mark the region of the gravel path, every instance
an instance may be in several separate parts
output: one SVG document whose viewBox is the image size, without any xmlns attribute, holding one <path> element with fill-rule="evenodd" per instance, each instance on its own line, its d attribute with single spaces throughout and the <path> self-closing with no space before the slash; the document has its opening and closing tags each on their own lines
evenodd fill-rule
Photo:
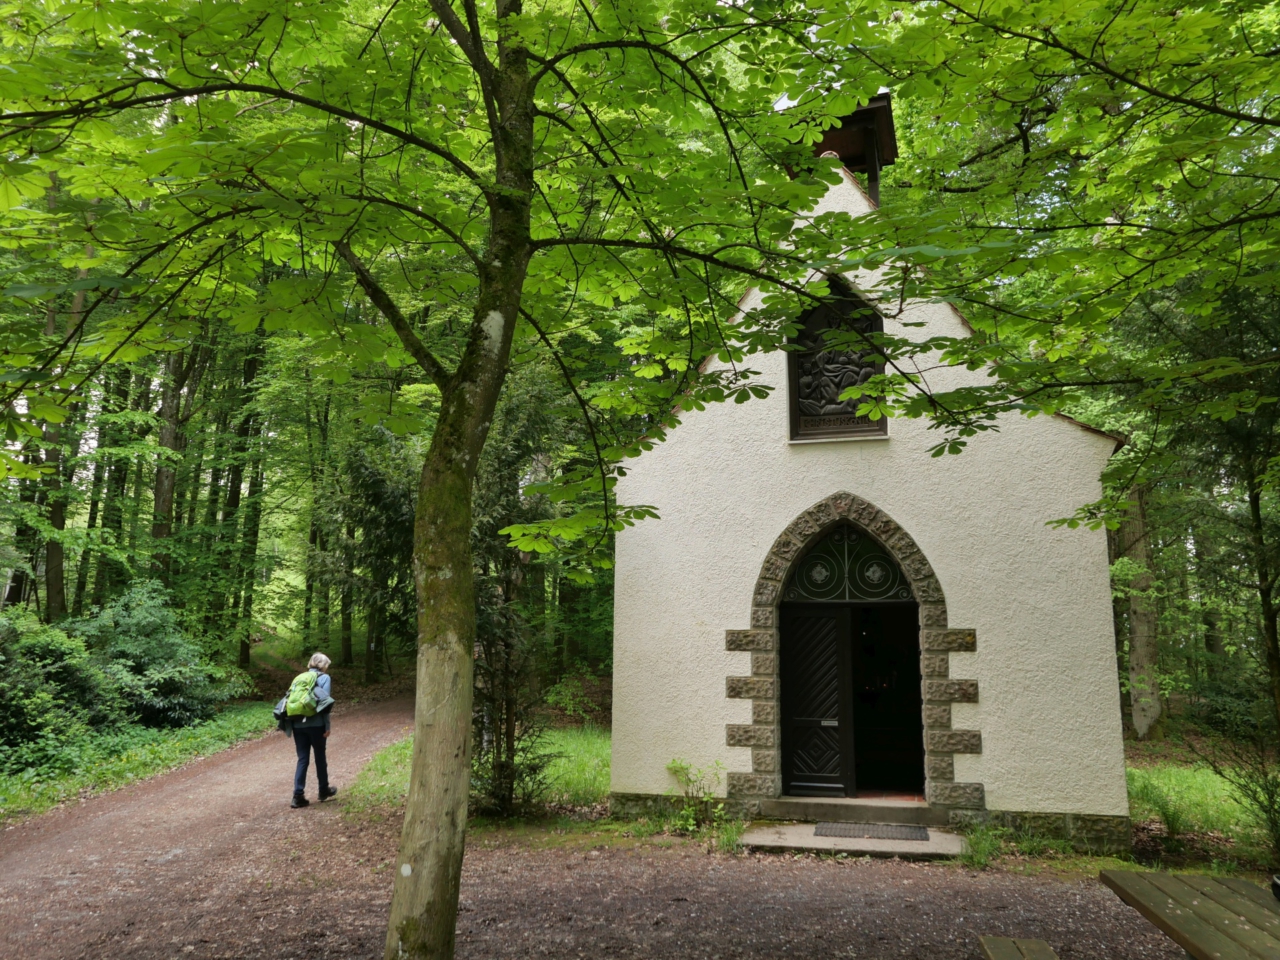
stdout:
<svg viewBox="0 0 1280 960">
<path fill-rule="evenodd" d="M 762 960 L 856 958 L 863 960 L 977 960 L 980 933 L 1045 938 L 1065 960 L 1181 960 L 1185 954 L 1099 883 L 966 870 L 954 864 L 822 860 L 788 855 L 710 856 L 694 843 L 641 841 L 604 846 L 584 836 L 483 831 L 469 838 L 457 935 L 459 960 L 550 958 L 557 960 Z M 30 960 L 206 960 L 349 960 L 381 958 L 399 822 L 347 822 L 333 803 L 294 812 L 287 807 L 293 758 L 292 741 L 273 734 L 149 782 L 65 808 L 0 833 L 0 958 Z M 336 716 L 331 745 L 335 784 L 345 785 L 373 752 L 403 734 L 411 718 L 410 703 L 396 702 L 351 707 Z"/>
<path fill-rule="evenodd" d="M 0 957 L 28 960 L 47 958 L 190 955 L 194 951 L 168 950 L 172 940 L 182 941 L 182 931 L 206 918 L 218 918 L 223 899 L 243 889 L 263 851 L 312 832 L 317 820 L 335 821 L 332 803 L 297 811 L 289 809 L 295 753 L 292 740 L 276 732 L 191 764 L 173 773 L 63 808 L 0 832 Z M 395 702 L 336 707 L 328 750 L 331 781 L 341 789 L 377 750 L 406 733 L 412 721 L 412 702 Z M 309 773 L 308 793 L 315 798 L 315 767 Z"/>
</svg>

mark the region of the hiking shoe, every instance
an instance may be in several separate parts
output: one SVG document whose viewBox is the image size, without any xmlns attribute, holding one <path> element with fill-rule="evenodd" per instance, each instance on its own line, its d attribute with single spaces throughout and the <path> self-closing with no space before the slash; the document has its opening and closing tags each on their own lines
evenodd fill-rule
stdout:
<svg viewBox="0 0 1280 960">
<path fill-rule="evenodd" d="M 336 787 L 329 787 L 320 791 L 319 800 L 323 802 L 335 796 L 338 791 Z"/>
<path fill-rule="evenodd" d="M 295 809 L 309 806 L 309 801 L 303 796 L 294 796 L 291 802 L 291 807 Z"/>
</svg>

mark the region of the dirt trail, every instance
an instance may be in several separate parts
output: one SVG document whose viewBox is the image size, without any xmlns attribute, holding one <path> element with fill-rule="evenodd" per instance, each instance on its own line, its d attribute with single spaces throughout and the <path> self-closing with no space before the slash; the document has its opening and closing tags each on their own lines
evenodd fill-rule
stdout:
<svg viewBox="0 0 1280 960">
<path fill-rule="evenodd" d="M 276 732 L 194 763 L 171 774 L 70 806 L 0 832 L 0 957 L 31 960 L 130 955 L 145 944 L 148 952 L 165 943 L 175 956 L 184 956 L 184 931 L 218 915 L 225 903 L 253 884 L 262 851 L 295 843 L 304 852 L 336 824 L 336 805 L 331 803 L 293 811 L 289 806 L 295 755 L 292 740 Z M 330 779 L 341 790 L 377 750 L 409 732 L 412 719 L 411 700 L 336 707 L 329 747 Z M 314 766 L 308 777 L 308 794 L 314 800 L 316 787 Z M 228 931 L 233 942 L 247 931 Z"/>
</svg>

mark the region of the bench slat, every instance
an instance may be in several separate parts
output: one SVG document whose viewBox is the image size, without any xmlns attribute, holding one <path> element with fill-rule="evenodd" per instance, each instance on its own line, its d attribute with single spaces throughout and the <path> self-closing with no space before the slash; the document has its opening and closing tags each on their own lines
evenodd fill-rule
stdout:
<svg viewBox="0 0 1280 960">
<path fill-rule="evenodd" d="M 1242 946 L 1220 933 L 1188 909 L 1175 903 L 1142 875 L 1128 871 L 1103 871 L 1099 877 L 1126 902 L 1163 931 L 1197 960 L 1260 960 Z"/>
<path fill-rule="evenodd" d="M 1255 886 L 1248 884 L 1269 900 L 1261 902 L 1230 885 L 1225 884 L 1222 879 L 1193 875 L 1181 876 L 1181 880 L 1212 899 L 1234 915 L 1242 917 L 1280 942 L 1280 909 L 1271 909 L 1280 905 L 1269 892 Z M 1275 954 L 1280 957 L 1280 950 Z"/>
<path fill-rule="evenodd" d="M 1201 889 L 1187 877 L 1153 873 L 1144 877 L 1173 900 L 1193 913 L 1215 929 L 1258 957 L 1271 957 L 1280 958 L 1280 940 L 1252 924 L 1239 913 L 1228 909 Z"/>
<path fill-rule="evenodd" d="M 1026 960 L 1060 960 L 1046 941 L 1034 939 L 1016 939 L 1015 942 Z"/>
<path fill-rule="evenodd" d="M 1019 942 L 1011 938 L 988 936 L 980 936 L 980 946 L 988 960 L 1024 960 L 1024 954 L 1019 948 Z M 1049 956 L 1053 956 L 1051 950 Z"/>
<path fill-rule="evenodd" d="M 1218 878 L 1218 883 L 1228 887 L 1235 892 L 1257 904 L 1270 912 L 1280 915 L 1280 903 L 1268 890 L 1253 883 L 1237 877 Z"/>
</svg>

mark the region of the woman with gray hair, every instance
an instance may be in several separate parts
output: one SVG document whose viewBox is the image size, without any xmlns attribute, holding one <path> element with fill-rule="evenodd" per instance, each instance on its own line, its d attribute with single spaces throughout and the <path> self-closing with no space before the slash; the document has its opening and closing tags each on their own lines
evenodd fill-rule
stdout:
<svg viewBox="0 0 1280 960">
<path fill-rule="evenodd" d="M 310 659 L 307 672 L 295 679 L 288 698 L 292 701 L 294 688 L 309 686 L 314 699 L 314 708 L 311 712 L 290 716 L 287 731 L 294 737 L 297 757 L 292 808 L 307 807 L 309 803 L 304 794 L 311 753 L 314 751 L 319 799 L 322 802 L 336 795 L 337 789 L 329 785 L 325 746 L 330 732 L 330 709 L 333 703 L 330 677 L 327 672 L 331 664 L 330 658 L 318 651 Z M 314 681 L 308 677 L 308 673 L 314 674 Z"/>
</svg>

